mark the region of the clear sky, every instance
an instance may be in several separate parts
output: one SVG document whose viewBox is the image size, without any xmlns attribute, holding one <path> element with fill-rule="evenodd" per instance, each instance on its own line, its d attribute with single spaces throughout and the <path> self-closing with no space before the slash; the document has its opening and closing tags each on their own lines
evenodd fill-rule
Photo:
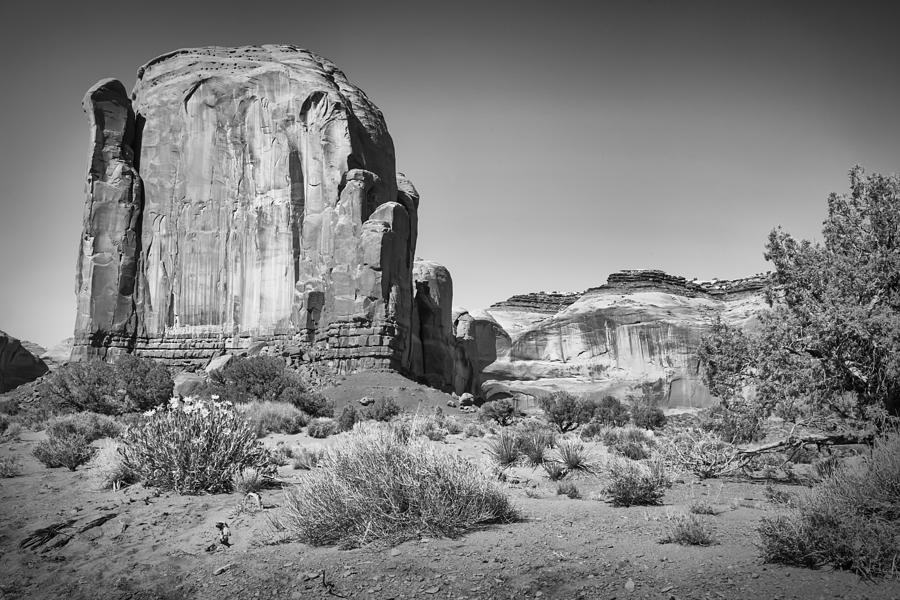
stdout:
<svg viewBox="0 0 900 600">
<path fill-rule="evenodd" d="M 828 192 L 847 190 L 847 171 L 856 163 L 885 174 L 900 171 L 900 44 L 896 38 L 900 3 L 767 1 L 469 2 L 263 2 L 234 1 L 56 2 L 2 2 L 0 125 L 0 329 L 48 346 L 71 334 L 74 323 L 74 274 L 81 226 L 89 135 L 80 101 L 87 88 L 102 77 L 118 77 L 130 89 L 138 66 L 166 51 L 187 46 L 289 43 L 310 49 L 334 61 L 382 109 L 395 143 L 399 167 L 422 193 L 418 254 L 451 268 L 456 305 L 475 309 L 526 291 L 579 290 L 603 283 L 610 272 L 624 268 L 656 268 L 691 277 L 738 277 L 766 270 L 762 247 L 769 229 L 780 224 L 800 237 L 811 237 L 819 231 Z"/>
</svg>

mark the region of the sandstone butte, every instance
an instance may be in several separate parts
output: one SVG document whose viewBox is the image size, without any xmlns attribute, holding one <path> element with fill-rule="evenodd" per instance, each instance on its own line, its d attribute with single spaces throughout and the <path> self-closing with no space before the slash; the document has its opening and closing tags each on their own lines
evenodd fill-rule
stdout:
<svg viewBox="0 0 900 600">
<path fill-rule="evenodd" d="M 489 398 L 513 397 L 526 405 L 553 388 L 621 395 L 650 382 L 661 402 L 671 406 L 707 406 L 712 400 L 701 384 L 695 352 L 700 337 L 716 316 L 749 327 L 762 305 L 763 278 L 701 284 L 655 271 L 626 271 L 611 275 L 607 284 L 580 294 L 533 294 L 516 296 L 482 311 L 453 310 L 453 278 L 443 265 L 415 258 L 419 195 L 410 180 L 396 170 L 393 143 L 380 110 L 330 61 L 294 46 L 268 45 L 232 48 L 212 47 L 176 50 L 141 66 L 131 95 L 120 81 L 105 78 L 89 89 L 83 101 L 92 139 L 77 275 L 77 315 L 72 354 L 74 360 L 132 352 L 180 366 L 200 366 L 221 354 L 258 350 L 286 357 L 292 364 L 315 363 L 337 373 L 392 369 L 444 390 Z"/>
<path fill-rule="evenodd" d="M 452 311 L 452 280 L 443 266 L 415 259 L 419 196 L 411 182 L 395 170 L 394 146 L 381 112 L 332 62 L 294 46 L 268 45 L 231 48 L 211 47 L 177 50 L 154 59 L 139 69 L 131 95 L 118 80 L 104 79 L 89 89 L 82 104 L 89 118 L 92 141 L 76 281 L 77 312 L 72 359 L 109 358 L 128 351 L 177 365 L 202 364 L 220 354 L 260 347 L 296 362 L 317 362 L 338 373 L 390 368 L 458 393 L 478 391 L 481 359 L 469 359 L 470 348 L 493 345 L 493 340 L 474 340 L 479 330 L 464 319 L 458 342 Z"/>
</svg>

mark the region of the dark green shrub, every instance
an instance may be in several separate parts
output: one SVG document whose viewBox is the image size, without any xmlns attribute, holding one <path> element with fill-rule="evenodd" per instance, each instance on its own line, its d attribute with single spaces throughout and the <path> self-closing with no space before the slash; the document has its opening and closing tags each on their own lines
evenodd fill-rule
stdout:
<svg viewBox="0 0 900 600">
<path fill-rule="evenodd" d="M 486 402 L 480 407 L 479 411 L 480 417 L 484 420 L 493 420 L 502 426 L 507 426 L 511 424 L 518 413 L 512 401 L 504 398 L 499 400 Z"/>
<path fill-rule="evenodd" d="M 740 411 L 736 405 L 733 409 L 720 404 L 701 412 L 700 428 L 715 434 L 724 440 L 733 443 L 744 443 L 757 441 L 765 436 L 763 426 L 765 422 L 764 413 L 760 411 L 755 411 L 750 408 Z"/>
<path fill-rule="evenodd" d="M 45 440 L 40 442 L 33 451 L 33 455 L 48 468 L 65 467 L 74 472 L 78 467 L 88 462 L 93 456 L 97 449 L 92 446 L 85 436 L 77 435 L 71 435 L 63 437 L 50 436 Z"/>
<path fill-rule="evenodd" d="M 129 411 L 144 411 L 166 403 L 172 397 L 174 385 L 170 372 L 165 365 L 151 359 L 138 357 L 133 355 L 123 355 L 117 359 L 113 365 L 122 386 L 126 393 L 126 398 L 129 404 Z"/>
<path fill-rule="evenodd" d="M 54 404 L 67 411 L 89 411 L 107 415 L 117 415 L 133 410 L 126 398 L 126 392 L 114 365 L 98 360 L 90 360 L 83 362 L 71 362 L 50 373 L 46 379 L 46 390 Z"/>
<path fill-rule="evenodd" d="M 333 403 L 320 393 L 306 387 L 303 383 L 298 380 L 298 376 L 293 375 L 289 378 L 292 383 L 283 389 L 280 396 L 280 401 L 289 403 L 312 417 L 334 417 L 334 407 Z"/>
<path fill-rule="evenodd" d="M 558 391 L 553 393 L 548 397 L 541 398 L 540 405 L 548 421 L 557 427 L 561 434 L 574 429 L 581 424 L 589 421 L 594 407 L 583 399 L 564 391 Z"/>
<path fill-rule="evenodd" d="M 630 420 L 630 414 L 626 406 L 619 400 L 612 396 L 605 396 L 600 400 L 593 404 L 592 416 L 591 423 L 596 423 L 607 426 L 620 427 L 624 426 Z"/>
<path fill-rule="evenodd" d="M 401 410 L 400 406 L 391 398 L 379 398 L 372 404 L 363 410 L 363 418 L 367 420 L 373 420 L 381 422 L 387 422 L 400 414 Z"/>
<path fill-rule="evenodd" d="M 572 482 L 560 482 L 557 487 L 557 495 L 564 495 L 571 499 L 581 499 L 581 494 L 579 490 L 576 485 Z"/>
<path fill-rule="evenodd" d="M 89 443 L 102 438 L 116 438 L 123 432 L 123 427 L 114 419 L 105 415 L 89 412 L 82 412 L 50 418 L 47 424 L 46 431 L 49 437 L 64 438 L 76 436 L 84 437 Z"/>
<path fill-rule="evenodd" d="M 652 430 L 658 429 L 664 427 L 666 423 L 666 418 L 663 411 L 659 407 L 643 402 L 638 402 L 632 409 L 631 414 L 634 425 L 641 428 Z"/>
<path fill-rule="evenodd" d="M 352 430 L 354 426 L 360 419 L 360 413 L 353 404 L 347 404 L 342 410 L 337 421 L 340 431 L 348 431 Z"/>
<path fill-rule="evenodd" d="M 221 400 L 236 403 L 246 402 L 254 399 L 272 401 L 277 400 L 291 381 L 286 372 L 285 362 L 281 358 L 268 356 L 242 357 L 234 356 L 223 369 L 215 370 L 210 374 L 211 394 L 218 395 Z"/>
<path fill-rule="evenodd" d="M 317 438 L 326 438 L 338 432 L 338 424 L 333 419 L 327 418 L 314 418 L 307 424 L 307 433 L 310 437 Z"/>
<path fill-rule="evenodd" d="M 87 411 L 108 415 L 115 415 L 146 410 L 165 403 L 171 397 L 174 384 L 167 368 L 154 360 L 124 354 L 113 364 L 97 360 L 68 363 L 47 375 L 44 387 L 53 404 L 63 412 L 76 411 Z"/>
</svg>

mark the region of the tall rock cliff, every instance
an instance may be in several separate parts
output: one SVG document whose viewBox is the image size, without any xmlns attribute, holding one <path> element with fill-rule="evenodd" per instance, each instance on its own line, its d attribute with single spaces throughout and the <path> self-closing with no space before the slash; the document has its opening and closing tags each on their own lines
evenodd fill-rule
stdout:
<svg viewBox="0 0 900 600">
<path fill-rule="evenodd" d="M 496 337 L 497 360 L 484 369 L 484 390 L 487 397 L 514 396 L 527 403 L 551 390 L 563 388 L 589 394 L 625 395 L 641 385 L 653 384 L 659 402 L 669 406 L 705 406 L 715 402 L 702 384 L 696 354 L 700 339 L 717 317 L 741 327 L 752 327 L 756 317 L 766 306 L 763 294 L 766 277 L 757 277 L 733 281 L 694 282 L 653 270 L 620 272 L 610 275 L 606 285 L 578 294 L 534 294 L 517 296 L 492 306 L 484 312 L 506 333 Z"/>
<path fill-rule="evenodd" d="M 120 81 L 104 80 L 92 87 L 84 98 L 92 139 L 83 232 L 77 267 L 77 313 L 73 358 L 131 352 L 172 361 L 201 362 L 220 352 L 241 349 L 263 340 L 299 357 L 326 362 L 339 371 L 373 368 L 411 368 L 412 268 L 416 240 L 418 195 L 406 177 L 396 175 L 393 144 L 380 111 L 331 62 L 292 45 L 230 48 L 211 47 L 179 50 L 156 58 L 141 68 L 131 98 Z"/>
</svg>

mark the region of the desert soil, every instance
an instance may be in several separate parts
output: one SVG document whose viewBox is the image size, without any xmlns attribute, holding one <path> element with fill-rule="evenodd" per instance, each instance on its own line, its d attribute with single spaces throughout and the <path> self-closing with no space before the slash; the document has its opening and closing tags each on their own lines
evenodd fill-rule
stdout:
<svg viewBox="0 0 900 600">
<path fill-rule="evenodd" d="M 503 485 L 524 514 L 523 522 L 488 526 L 457 539 L 415 539 L 393 547 L 372 547 L 348 550 L 312 547 L 286 539 L 272 524 L 284 499 L 280 488 L 261 492 L 261 506 L 240 494 L 181 496 L 135 486 L 116 491 L 98 490 L 90 469 L 47 469 L 30 455 L 43 433 L 24 432 L 16 440 L 0 443 L 0 456 L 17 456 L 23 471 L 18 477 L 0 480 L 0 598 L 132 599 L 407 598 L 444 599 L 535 598 L 631 599 L 746 598 L 828 598 L 877 599 L 900 598 L 900 581 L 867 582 L 848 572 L 802 569 L 762 563 L 755 545 L 758 521 L 780 509 L 767 500 L 763 485 L 737 480 L 699 482 L 687 475 L 666 494 L 662 506 L 615 508 L 603 499 L 603 476 L 574 479 L 583 499 L 556 496 L 556 487 L 540 470 L 513 468 Z M 717 510 L 717 515 L 702 517 L 713 525 L 717 544 L 707 547 L 660 544 L 673 516 L 685 514 L 695 498 L 706 498 Z M 441 447 L 484 462 L 486 439 L 450 435 Z M 403 391 L 408 409 L 446 403 L 447 397 L 413 384 Z M 56 523 L 68 523 L 55 538 L 35 549 L 20 549 L 20 543 L 36 530 Z M 334 444 L 341 436 L 318 441 L 301 434 L 268 436 L 264 443 L 312 446 Z M 285 465 L 278 474 L 288 485 L 301 485 L 305 472 Z M 231 546 L 219 542 L 218 522 L 228 523 Z M 605 449 L 597 445 L 596 456 L 602 461 Z M 338 393 L 357 398 L 358 389 Z"/>
</svg>

